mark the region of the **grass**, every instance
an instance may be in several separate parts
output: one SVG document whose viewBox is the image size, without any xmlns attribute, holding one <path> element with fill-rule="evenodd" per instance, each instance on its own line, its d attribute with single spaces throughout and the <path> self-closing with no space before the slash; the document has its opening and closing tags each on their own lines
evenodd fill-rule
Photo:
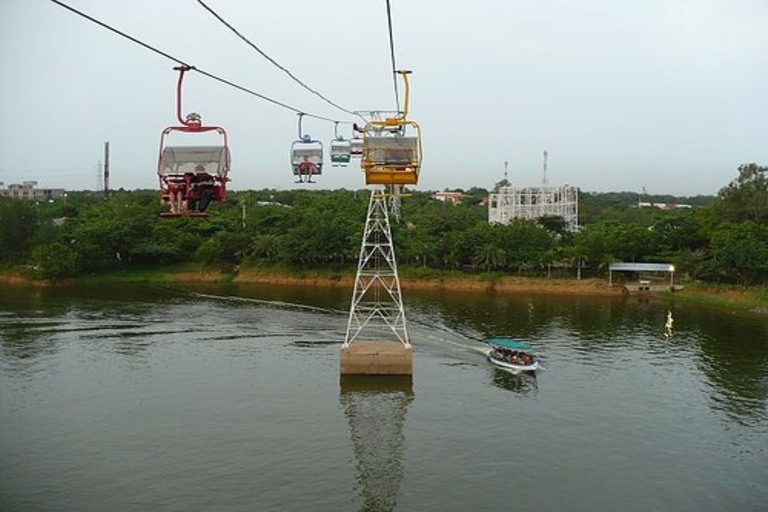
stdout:
<svg viewBox="0 0 768 512">
<path fill-rule="evenodd" d="M 726 306 L 733 309 L 758 312 L 768 314 L 768 286 L 743 287 L 741 286 L 694 282 L 685 283 L 685 287 L 682 291 L 674 292 L 666 292 L 662 294 L 665 298 L 694 303 L 717 306 Z"/>
</svg>

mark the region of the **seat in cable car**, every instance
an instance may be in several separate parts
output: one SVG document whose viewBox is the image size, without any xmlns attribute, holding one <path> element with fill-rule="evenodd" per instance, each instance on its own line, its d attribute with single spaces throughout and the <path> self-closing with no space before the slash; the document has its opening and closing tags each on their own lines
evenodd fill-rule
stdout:
<svg viewBox="0 0 768 512">
<path fill-rule="evenodd" d="M 331 162 L 333 166 L 341 166 L 343 167 L 348 165 L 351 159 L 351 141 L 343 138 L 339 138 L 331 140 L 330 148 Z"/>
<path fill-rule="evenodd" d="M 297 178 L 297 183 L 313 183 L 312 176 L 321 175 L 323 163 L 323 147 L 321 141 L 312 140 L 308 137 L 305 137 L 300 140 L 294 141 L 291 148 L 291 160 L 293 173 Z"/>
<path fill-rule="evenodd" d="M 361 166 L 366 176 L 366 185 L 414 185 L 418 183 L 418 176 L 420 168 L 420 155 L 419 138 L 410 136 L 379 136 L 367 135 L 363 140 L 363 150 Z"/>
<path fill-rule="evenodd" d="M 177 217 L 186 214 L 190 216 L 207 216 L 206 210 L 210 201 L 221 201 L 225 199 L 226 192 L 225 185 L 230 165 L 230 154 L 227 146 L 167 146 L 162 149 L 159 161 L 158 172 L 161 182 L 162 200 L 170 206 L 170 211 L 160 214 L 165 217 Z"/>
</svg>

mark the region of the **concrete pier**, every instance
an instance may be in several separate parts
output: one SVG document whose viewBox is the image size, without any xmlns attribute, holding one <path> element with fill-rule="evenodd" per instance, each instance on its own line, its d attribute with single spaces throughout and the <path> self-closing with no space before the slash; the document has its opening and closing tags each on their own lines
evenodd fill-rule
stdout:
<svg viewBox="0 0 768 512">
<path fill-rule="evenodd" d="M 399 341 L 391 342 L 358 341 L 352 343 L 341 351 L 341 375 L 413 375 L 413 352 L 411 347 L 407 347 Z"/>
</svg>

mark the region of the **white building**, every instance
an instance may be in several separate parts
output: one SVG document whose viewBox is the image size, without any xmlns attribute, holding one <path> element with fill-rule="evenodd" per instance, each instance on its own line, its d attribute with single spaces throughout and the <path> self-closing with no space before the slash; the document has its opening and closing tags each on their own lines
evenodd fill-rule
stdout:
<svg viewBox="0 0 768 512">
<path fill-rule="evenodd" d="M 525 187 L 521 188 L 509 186 L 500 188 L 498 193 L 492 193 L 489 197 L 489 223 L 495 223 L 508 224 L 517 219 L 534 220 L 547 216 L 558 216 L 564 219 L 568 230 L 574 232 L 578 230 L 578 187 L 565 185 L 557 186 Z"/>
<path fill-rule="evenodd" d="M 42 200 L 42 201 L 62 198 L 66 196 L 66 189 L 55 189 L 37 188 L 37 181 L 27 181 L 20 184 L 11 184 L 6 188 L 3 183 L 0 183 L 0 197 L 6 197 L 19 199 L 36 200 Z"/>
</svg>

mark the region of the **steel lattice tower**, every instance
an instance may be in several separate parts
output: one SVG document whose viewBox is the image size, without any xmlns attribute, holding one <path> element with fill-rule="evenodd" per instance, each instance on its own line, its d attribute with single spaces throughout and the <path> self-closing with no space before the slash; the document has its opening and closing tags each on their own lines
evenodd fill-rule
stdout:
<svg viewBox="0 0 768 512">
<path fill-rule="evenodd" d="M 407 348 L 412 347 L 407 329 L 393 242 L 388 214 L 388 207 L 384 190 L 375 188 L 371 195 L 359 258 L 344 348 L 348 347 L 353 341 L 392 341 L 392 335 Z"/>
</svg>

